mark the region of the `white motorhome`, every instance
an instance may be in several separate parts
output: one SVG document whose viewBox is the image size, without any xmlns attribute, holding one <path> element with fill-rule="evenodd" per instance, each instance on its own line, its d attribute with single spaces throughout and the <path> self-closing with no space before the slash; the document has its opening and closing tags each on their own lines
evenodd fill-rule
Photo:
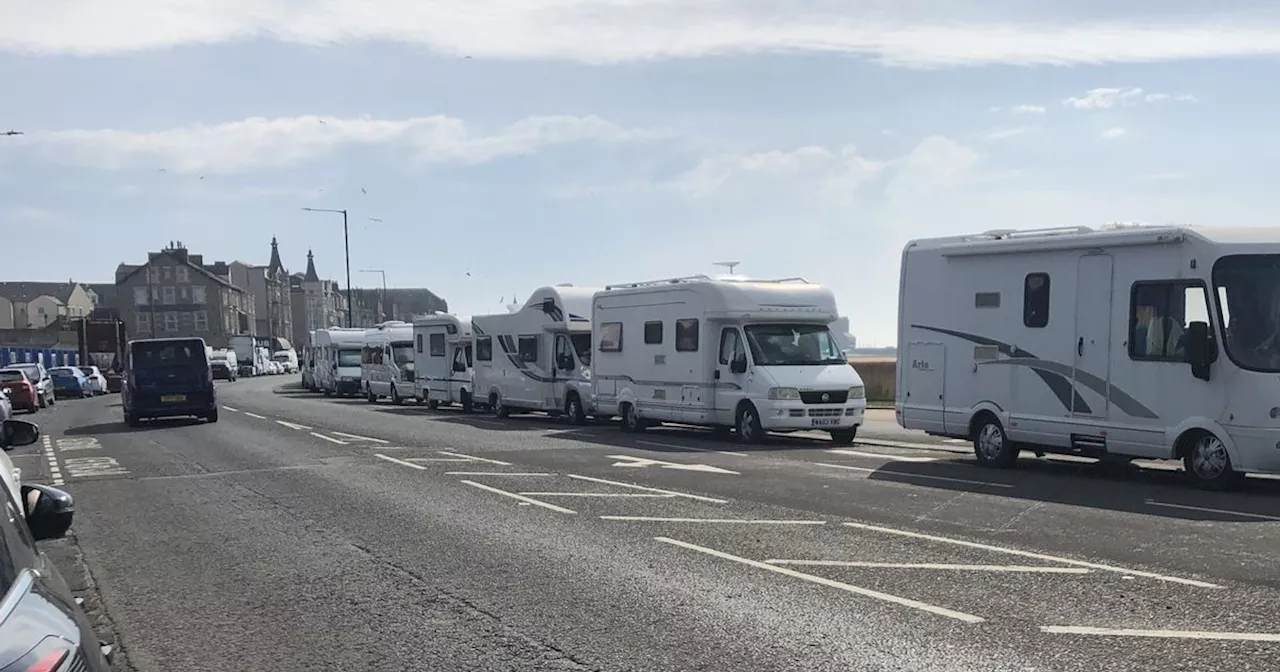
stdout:
<svg viewBox="0 0 1280 672">
<path fill-rule="evenodd" d="M 414 398 L 413 388 L 415 383 L 414 368 L 413 324 L 402 321 L 387 321 L 365 331 L 361 362 L 361 387 L 368 401 L 374 403 L 381 398 L 390 398 L 393 403 L 400 404 L 407 398 Z"/>
<path fill-rule="evenodd" d="M 417 317 L 413 323 L 415 359 L 415 395 L 433 409 L 442 404 L 459 404 L 465 412 L 471 412 L 473 403 L 473 343 L 471 318 L 447 314 L 434 314 Z"/>
<path fill-rule="evenodd" d="M 361 358 L 365 329 L 359 328 L 333 328 L 313 331 L 312 339 L 316 352 L 316 366 L 313 374 L 316 386 L 327 396 L 335 394 L 353 396 L 361 392 Z"/>
<path fill-rule="evenodd" d="M 474 394 L 488 405 L 499 418 L 514 412 L 541 411 L 556 415 L 564 414 L 575 424 L 584 422 L 595 411 L 591 401 L 591 298 L 597 289 L 559 285 L 537 289 L 522 307 L 514 312 L 471 317 L 475 344 Z"/>
<path fill-rule="evenodd" d="M 1182 459 L 1190 478 L 1203 485 L 1222 487 L 1244 472 L 1280 473 L 1280 250 L 1280 228 L 1224 229 L 1175 226 L 1113 226 L 993 232 L 909 242 L 904 251 L 901 274 L 896 405 L 900 425 L 938 435 L 972 439 L 979 463 L 1010 467 L 1022 449 L 1038 454 L 1067 453 L 1123 462 L 1136 458 Z"/>
<path fill-rule="evenodd" d="M 640 431 L 649 425 L 668 422 L 737 429 L 738 440 L 752 444 L 764 440 L 766 432 L 827 431 L 835 443 L 851 444 L 865 415 L 864 383 L 846 359 L 828 326 L 838 317 L 832 291 L 800 279 L 758 280 L 694 276 L 610 286 L 595 295 L 592 316 L 596 341 L 593 355 L 596 402 L 601 415 L 620 414 L 625 431 Z"/>
<path fill-rule="evenodd" d="M 282 368 L 282 373 L 297 373 L 299 370 L 299 362 L 297 352 L 291 349 L 275 351 L 272 356 L 272 360 L 280 364 Z"/>
<path fill-rule="evenodd" d="M 316 346 L 310 342 L 302 347 L 302 356 L 299 363 L 299 367 L 301 372 L 301 384 L 304 389 L 314 392 L 318 390 L 315 378 L 315 368 Z M 314 337 L 312 333 L 308 335 L 309 340 Z"/>
</svg>

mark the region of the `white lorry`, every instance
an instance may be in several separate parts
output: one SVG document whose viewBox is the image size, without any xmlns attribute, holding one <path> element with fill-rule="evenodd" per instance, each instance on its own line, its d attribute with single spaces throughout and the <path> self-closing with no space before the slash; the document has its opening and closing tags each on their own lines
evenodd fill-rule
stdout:
<svg viewBox="0 0 1280 672">
<path fill-rule="evenodd" d="M 471 412 L 473 405 L 473 335 L 470 317 L 447 314 L 433 314 L 416 318 L 413 323 L 415 374 L 415 396 L 433 409 L 441 405 L 459 404 L 465 413 Z"/>
<path fill-rule="evenodd" d="M 505 417 L 513 412 L 540 411 L 555 415 L 564 415 L 575 424 L 583 423 L 595 412 L 591 402 L 591 298 L 596 290 L 565 285 L 539 288 L 519 310 L 509 313 L 471 317 L 475 342 L 474 395 L 485 402 L 497 417 Z"/>
<path fill-rule="evenodd" d="M 289 374 L 297 373 L 299 370 L 298 354 L 293 350 L 279 350 L 272 354 L 272 360 L 278 363 L 281 367 L 282 373 Z"/>
<path fill-rule="evenodd" d="M 252 335 L 243 334 L 229 336 L 230 348 L 235 352 L 239 369 L 238 376 L 251 376 L 262 375 L 263 371 L 258 362 L 258 354 L 255 339 Z"/>
<path fill-rule="evenodd" d="M 335 394 L 355 396 L 361 392 L 361 357 L 365 330 L 361 328 L 341 328 L 335 327 L 314 331 L 311 338 L 316 350 L 314 377 L 316 386 L 328 397 Z"/>
<path fill-rule="evenodd" d="M 1001 230 L 972 235 L 911 241 L 904 249 L 901 274 L 896 409 L 900 425 L 938 435 L 971 439 L 980 464 L 1011 467 L 1022 449 L 1038 454 L 1065 453 L 1123 462 L 1138 458 L 1182 459 L 1190 479 L 1207 487 L 1224 487 L 1242 472 L 1280 473 L 1280 280 L 1280 228 L 1205 228 L 1170 226 L 1109 226 L 1015 231 Z"/>
<path fill-rule="evenodd" d="M 381 398 L 390 398 L 394 404 L 402 404 L 406 398 L 414 399 L 414 356 L 412 324 L 404 321 L 387 321 L 365 331 L 362 347 L 361 370 L 361 387 L 369 403 L 374 403 Z"/>
<path fill-rule="evenodd" d="M 699 276 L 609 286 L 594 295 L 592 317 L 595 334 L 593 375 L 598 413 L 621 416 L 623 430 L 635 432 L 663 422 L 710 426 L 723 433 L 734 427 L 741 442 L 763 442 L 766 432 L 826 431 L 835 443 L 851 444 L 864 418 L 866 405 L 863 381 L 848 362 L 828 326 L 838 317 L 832 291 L 796 278 L 771 281 Z"/>
</svg>

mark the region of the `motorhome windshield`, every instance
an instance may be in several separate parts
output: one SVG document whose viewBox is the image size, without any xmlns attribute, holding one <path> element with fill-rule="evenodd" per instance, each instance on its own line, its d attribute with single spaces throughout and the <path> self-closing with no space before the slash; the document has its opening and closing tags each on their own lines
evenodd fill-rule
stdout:
<svg viewBox="0 0 1280 672">
<path fill-rule="evenodd" d="M 570 339 L 580 362 L 585 366 L 590 366 L 591 362 L 591 352 L 592 338 L 591 333 L 575 333 L 570 335 Z"/>
<path fill-rule="evenodd" d="M 282 351 L 274 354 L 272 359 L 278 362 L 286 362 L 290 361 L 290 353 Z"/>
<path fill-rule="evenodd" d="M 745 327 L 747 339 L 756 365 L 765 366 L 791 366 L 837 364 L 847 363 L 839 346 L 827 326 L 815 324 L 760 324 Z"/>
<path fill-rule="evenodd" d="M 338 351 L 338 367 L 358 367 L 361 365 L 362 353 L 360 349 L 343 349 Z"/>
<path fill-rule="evenodd" d="M 1280 255 L 1232 255 L 1220 259 L 1214 264 L 1212 277 L 1218 304 L 1218 331 L 1224 335 L 1223 342 L 1228 355 L 1238 366 L 1255 371 L 1280 372 Z"/>
<path fill-rule="evenodd" d="M 411 370 L 414 366 L 414 347 L 411 341 L 392 343 L 392 348 L 393 358 L 396 364 L 402 368 Z"/>
</svg>

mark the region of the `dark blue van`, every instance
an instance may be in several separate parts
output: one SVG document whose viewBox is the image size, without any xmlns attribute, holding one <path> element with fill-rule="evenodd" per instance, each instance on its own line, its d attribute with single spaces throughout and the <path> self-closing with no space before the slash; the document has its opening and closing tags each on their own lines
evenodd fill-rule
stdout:
<svg viewBox="0 0 1280 672">
<path fill-rule="evenodd" d="M 125 378 L 122 397 L 125 423 L 135 427 L 142 419 L 193 416 L 216 422 L 218 417 L 218 408 L 211 366 L 204 340 L 200 338 L 167 338 L 130 341 L 127 347 Z"/>
</svg>

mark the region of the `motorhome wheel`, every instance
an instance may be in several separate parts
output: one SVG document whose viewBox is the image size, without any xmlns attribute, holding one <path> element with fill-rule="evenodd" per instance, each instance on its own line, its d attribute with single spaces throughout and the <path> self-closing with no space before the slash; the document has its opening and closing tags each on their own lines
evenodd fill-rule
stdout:
<svg viewBox="0 0 1280 672">
<path fill-rule="evenodd" d="M 979 463 L 987 466 L 1004 467 L 1012 466 L 1015 462 L 1019 451 L 1017 447 L 1007 439 L 1006 433 L 998 419 L 989 414 L 985 414 L 975 422 L 974 427 L 973 439 L 976 459 Z"/>
<path fill-rule="evenodd" d="M 736 426 L 739 442 L 749 444 L 754 444 L 762 442 L 765 434 L 760 422 L 758 412 L 754 406 L 748 402 L 743 404 L 739 408 Z"/>
<path fill-rule="evenodd" d="M 574 425 L 581 425 L 586 423 L 586 415 L 581 403 L 580 398 L 575 394 L 571 394 L 566 401 L 565 412 L 569 422 Z"/>
<path fill-rule="evenodd" d="M 1232 483 L 1239 475 L 1232 466 L 1230 457 L 1223 442 L 1211 432 L 1201 432 L 1186 451 L 1184 458 L 1185 470 L 1199 486 L 1215 489 L 1221 489 Z"/>
</svg>

